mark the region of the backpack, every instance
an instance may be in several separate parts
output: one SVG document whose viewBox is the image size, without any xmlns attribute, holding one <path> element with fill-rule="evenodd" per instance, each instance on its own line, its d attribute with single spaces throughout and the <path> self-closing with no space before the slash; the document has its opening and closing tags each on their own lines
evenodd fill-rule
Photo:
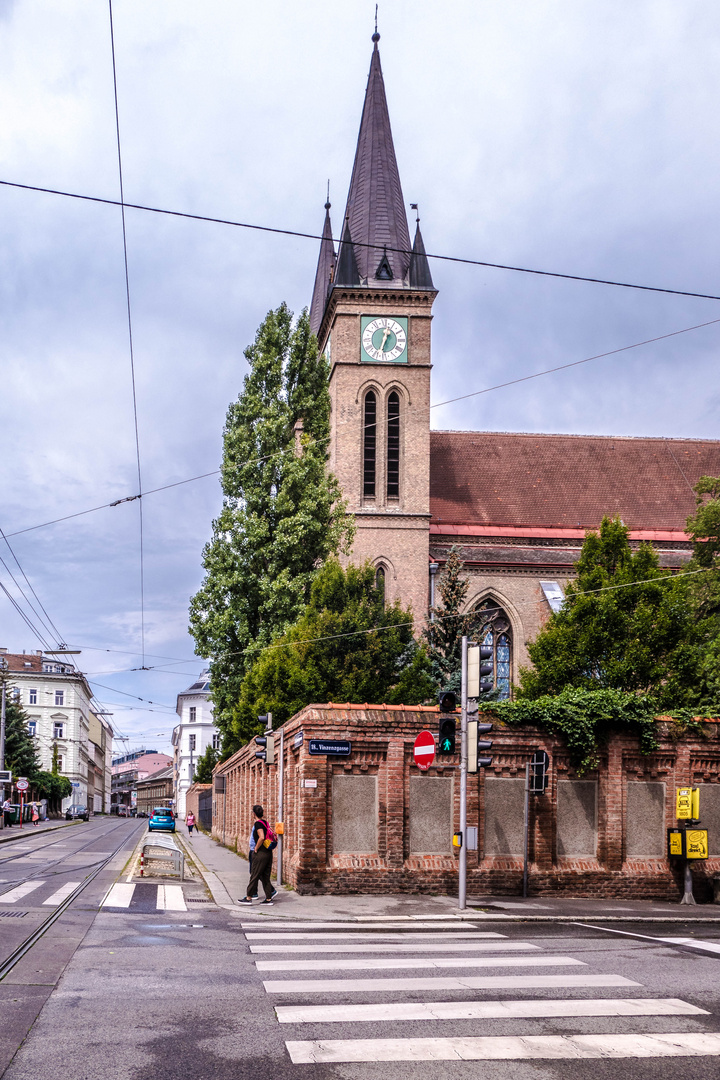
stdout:
<svg viewBox="0 0 720 1080">
<path fill-rule="evenodd" d="M 257 824 L 261 825 L 265 831 L 265 839 L 263 842 L 263 846 L 271 851 L 273 851 L 277 846 L 278 838 L 275 832 L 264 819 L 258 819 Z"/>
</svg>

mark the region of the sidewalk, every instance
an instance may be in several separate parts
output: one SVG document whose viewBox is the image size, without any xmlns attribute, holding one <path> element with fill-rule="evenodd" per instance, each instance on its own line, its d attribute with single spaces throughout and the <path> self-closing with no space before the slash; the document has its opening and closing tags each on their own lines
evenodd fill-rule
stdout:
<svg viewBox="0 0 720 1080">
<path fill-rule="evenodd" d="M 18 824 L 0 829 L 0 844 L 19 839 L 28 839 L 29 836 L 37 835 L 41 833 L 74 826 L 83 823 L 76 821 L 68 821 L 57 819 L 48 819 L 35 826 L 30 822 L 23 823 L 22 827 Z"/>
<path fill-rule="evenodd" d="M 546 896 L 524 898 L 486 896 L 469 898 L 466 911 L 459 912 L 456 898 L 446 896 L 414 895 L 331 895 L 301 896 L 288 887 L 280 889 L 272 907 L 265 907 L 257 900 L 251 909 L 238 904 L 237 900 L 245 895 L 249 876 L 247 860 L 224 847 L 206 834 L 195 832 L 189 837 L 186 827 L 178 820 L 178 833 L 184 845 L 188 848 L 216 903 L 247 917 L 252 909 L 253 916 L 324 921 L 347 921 L 407 918 L 412 919 L 470 918 L 476 921 L 592 922 L 596 920 L 631 923 L 638 922 L 720 922 L 720 905 L 708 904 L 689 906 L 664 902 L 621 900 L 555 898 Z"/>
</svg>

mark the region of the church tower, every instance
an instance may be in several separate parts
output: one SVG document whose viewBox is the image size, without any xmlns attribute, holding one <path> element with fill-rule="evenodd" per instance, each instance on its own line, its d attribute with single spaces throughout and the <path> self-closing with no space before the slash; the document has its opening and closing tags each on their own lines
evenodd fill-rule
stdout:
<svg viewBox="0 0 720 1080">
<path fill-rule="evenodd" d="M 328 201 L 310 315 L 311 326 L 330 362 L 331 428 L 330 468 L 338 478 L 357 528 L 351 559 L 358 563 L 371 560 L 389 602 L 397 598 L 412 608 L 418 628 L 426 620 L 428 607 L 430 422 L 431 310 L 436 296 L 418 222 L 412 247 L 390 125 L 378 46 L 379 36 L 376 32 L 349 193 L 337 253 L 333 243 Z"/>
</svg>

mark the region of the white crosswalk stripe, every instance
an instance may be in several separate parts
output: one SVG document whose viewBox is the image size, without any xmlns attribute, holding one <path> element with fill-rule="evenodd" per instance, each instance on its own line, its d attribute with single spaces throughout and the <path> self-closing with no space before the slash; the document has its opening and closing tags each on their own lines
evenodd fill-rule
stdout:
<svg viewBox="0 0 720 1080">
<path fill-rule="evenodd" d="M 180 911 L 186 911 L 187 907 L 183 895 L 182 887 L 178 885 L 158 885 L 156 908 L 157 910 Z"/>
<path fill-rule="evenodd" d="M 42 886 L 46 882 L 42 881 L 34 880 L 33 881 L 25 882 L 8 891 L 0 896 L 0 904 L 12 904 L 23 898 Z"/>
<path fill-rule="evenodd" d="M 418 952 L 420 948 L 424 952 L 456 952 L 533 951 L 538 950 L 540 946 L 519 942 L 433 942 L 424 944 L 397 942 L 376 944 L 372 942 L 361 944 L 345 944 L 341 942 L 327 944 L 292 944 L 286 943 L 281 945 L 253 944 L 249 946 L 251 953 L 361 953 Z"/>
<path fill-rule="evenodd" d="M 423 924 L 382 919 L 375 923 L 318 923 L 278 921 L 242 923 L 252 954 L 282 954 L 282 960 L 255 959 L 258 973 L 287 973 L 289 977 L 264 980 L 266 994 L 281 998 L 274 1010 L 279 1024 L 326 1026 L 339 1035 L 346 1024 L 351 1038 L 288 1039 L 285 1044 L 292 1064 L 385 1062 L 631 1059 L 719 1056 L 720 1033 L 698 1031 L 628 1032 L 626 1024 L 662 1017 L 696 1020 L 710 1015 L 707 1010 L 677 998 L 591 996 L 613 987 L 625 994 L 642 986 L 626 976 L 592 972 L 585 961 L 463 924 L 459 934 L 457 922 Z M 527 1021 L 527 1030 L 508 1034 L 489 1034 L 485 1023 L 481 1035 L 443 1034 L 442 1023 L 446 1021 Z M 358 1037 L 357 1023 L 397 1024 L 421 1021 L 428 1037 Z M 664 939 L 669 944 L 680 944 L 716 953 L 720 944 L 693 939 Z M 470 1000 L 444 1001 L 436 995 L 445 991 L 473 992 Z M 612 1021 L 613 1031 L 587 1032 L 593 1022 Z M 545 973 L 542 969 L 555 967 L 584 968 L 583 973 Z M 521 997 L 524 991 L 555 991 L 555 997 Z M 431 1001 L 397 1000 L 398 994 L 414 998 L 423 993 L 435 995 Z M 505 1000 L 491 997 L 495 991 L 516 991 L 520 996 Z M 313 995 L 327 995 L 329 1003 L 313 1005 L 305 1002 Z M 586 1025 L 577 1034 L 566 1030 L 573 1018 Z M 356 994 L 373 994 L 373 1002 L 352 1001 Z M 562 1023 L 560 1034 L 548 1033 L 547 1024 Z M 543 1034 L 533 1032 L 536 1021 L 545 1021 Z M 431 975 L 413 975 L 418 969 L 431 969 Z M 503 972 L 503 968 L 526 968 L 525 972 Z M 314 958 L 298 959 L 297 954 L 314 954 Z M 590 996 L 572 997 L 577 992 L 590 992 Z M 396 1000 L 378 1000 L 391 994 Z M 382 975 L 397 970 L 398 976 Z"/>
<path fill-rule="evenodd" d="M 720 1054 L 720 1033 L 624 1034 L 613 1033 L 590 1035 L 540 1035 L 410 1039 L 313 1041 L 303 1042 L 287 1041 L 286 1046 L 293 1064 L 328 1062 L 403 1061 L 549 1059 L 593 1059 L 707 1056 Z"/>
<path fill-rule="evenodd" d="M 534 966 L 585 966 L 584 962 L 571 957 L 535 956 L 450 957 L 364 958 L 341 959 L 270 961 L 255 961 L 258 971 L 330 971 L 409 969 L 430 968 L 466 968 Z"/>
<path fill-rule="evenodd" d="M 102 902 L 101 906 L 106 907 L 129 908 L 135 889 L 135 885 L 130 883 L 123 883 L 117 882 L 111 888 Z"/>
<path fill-rule="evenodd" d="M 63 902 L 82 883 L 78 881 L 73 882 L 68 882 L 49 897 L 43 901 L 43 906 L 57 906 Z"/>
<path fill-rule="evenodd" d="M 548 1018 L 695 1015 L 710 1015 L 707 1011 L 678 999 L 611 999 L 536 999 L 497 1001 L 393 1003 L 307 1006 L 276 1006 L 275 1010 L 279 1023 L 333 1023 L 382 1022 L 402 1020 L 439 1020 Z"/>
</svg>

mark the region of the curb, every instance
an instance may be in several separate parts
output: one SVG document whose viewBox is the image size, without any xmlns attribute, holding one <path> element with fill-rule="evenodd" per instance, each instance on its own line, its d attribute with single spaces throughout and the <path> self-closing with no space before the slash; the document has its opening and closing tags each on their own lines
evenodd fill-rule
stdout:
<svg viewBox="0 0 720 1080">
<path fill-rule="evenodd" d="M 191 859 L 199 874 L 209 891 L 215 904 L 219 907 L 224 907 L 236 908 L 229 893 L 219 877 L 213 872 L 206 868 L 192 846 L 188 846 L 183 838 L 177 833 L 176 839 L 184 850 L 187 857 Z"/>
</svg>

